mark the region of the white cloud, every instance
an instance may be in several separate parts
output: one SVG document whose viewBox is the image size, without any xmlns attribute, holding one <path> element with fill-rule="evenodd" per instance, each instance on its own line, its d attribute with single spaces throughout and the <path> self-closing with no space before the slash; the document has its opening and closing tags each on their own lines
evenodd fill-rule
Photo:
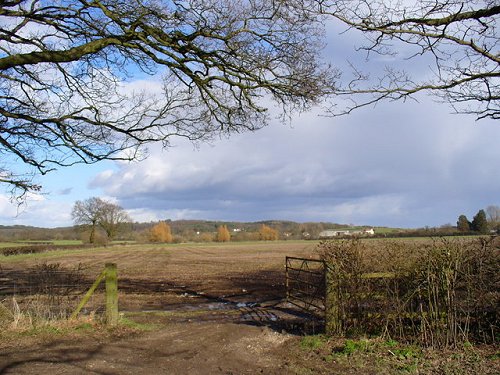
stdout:
<svg viewBox="0 0 500 375">
<path fill-rule="evenodd" d="M 131 209 L 127 210 L 127 212 L 135 222 L 153 222 L 167 219 L 178 220 L 186 219 L 190 219 L 194 217 L 198 217 L 202 212 L 198 211 L 185 209 L 177 210 L 156 210 L 140 208 L 138 209 Z"/>
<path fill-rule="evenodd" d="M 18 211 L 18 207 L 14 204 L 13 203 L 8 196 L 1 194 L 0 195 L 0 217 L 4 218 L 5 217 L 14 217 L 17 215 Z"/>
<path fill-rule="evenodd" d="M 243 220 L 256 220 L 278 218 L 302 221 L 320 220 L 402 226 L 437 225 L 454 220 L 460 213 L 478 209 L 490 204 L 496 204 L 494 192 L 500 188 L 500 179 L 494 171 L 500 152 L 493 144 L 500 134 L 500 129 L 491 122 L 475 123 L 470 119 L 450 115 L 437 104 L 424 100 L 424 103 L 381 105 L 375 110 L 367 110 L 350 117 L 333 119 L 307 114 L 294 121 L 292 128 L 277 124 L 252 134 L 244 134 L 195 149 L 189 143 L 180 143 L 174 148 L 164 152 L 153 146 L 150 158 L 140 163 L 120 164 L 117 170 L 103 172 L 92 182 L 92 186 L 101 188 L 109 195 L 117 197 L 122 205 L 131 209 L 145 209 L 156 219 L 171 217 Z M 476 193 L 483 190 L 482 200 Z"/>
<path fill-rule="evenodd" d="M 47 227 L 54 227 L 71 225 L 71 214 L 72 204 L 65 202 L 49 199 L 45 196 L 37 194 L 29 194 L 24 204 L 19 206 L 10 200 L 9 196 L 0 195 L 0 223 L 3 225 L 29 225 Z"/>
<path fill-rule="evenodd" d="M 414 227 L 452 222 L 462 213 L 472 217 L 479 209 L 491 204 L 499 204 L 500 178 L 497 168 L 500 151 L 495 144 L 500 135 L 500 129 L 492 120 L 476 123 L 470 118 L 448 115 L 447 108 L 426 100 L 419 103 L 380 105 L 376 109 L 360 111 L 353 116 L 333 119 L 307 114 L 295 119 L 291 127 L 276 123 L 255 133 L 241 134 L 196 148 L 190 143 L 178 141 L 175 147 L 162 151 L 158 145 L 151 146 L 149 158 L 141 162 L 108 164 L 94 175 L 86 171 L 87 177 L 78 179 L 78 170 L 87 171 L 83 166 L 60 172 L 61 186 L 53 191 L 77 184 L 69 196 L 37 196 L 19 216 L 4 196 L 0 200 L 1 223 L 37 223 L 44 226 L 71 225 L 70 213 L 74 200 L 100 196 L 122 205 L 135 221 L 153 221 L 165 219 L 203 219 L 240 220 L 287 219 L 299 221 L 326 221 L 407 227 Z M 89 181 L 90 190 L 82 188 L 83 181 Z"/>
</svg>

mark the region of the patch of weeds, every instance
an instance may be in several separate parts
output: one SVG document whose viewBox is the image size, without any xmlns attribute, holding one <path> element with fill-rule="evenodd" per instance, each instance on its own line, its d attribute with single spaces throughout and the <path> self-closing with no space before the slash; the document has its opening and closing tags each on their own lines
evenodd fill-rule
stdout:
<svg viewBox="0 0 500 375">
<path fill-rule="evenodd" d="M 340 351 L 341 354 L 347 355 L 351 355 L 357 352 L 368 352 L 372 350 L 372 343 L 370 343 L 370 341 L 364 339 L 360 340 L 353 340 L 350 339 L 346 340 L 343 347 Z"/>
<path fill-rule="evenodd" d="M 497 352 L 487 357 L 489 358 L 489 359 L 494 361 L 499 360 L 500 360 L 500 352 Z"/>
<path fill-rule="evenodd" d="M 51 335 L 58 335 L 63 333 L 67 330 L 65 330 L 55 326 L 47 325 L 48 326 L 43 326 L 34 328 L 33 331 L 36 333 L 43 333 Z"/>
<path fill-rule="evenodd" d="M 130 328 L 135 330 L 144 331 L 153 331 L 158 329 L 162 326 L 161 325 L 152 323 L 139 323 L 127 318 L 123 317 L 120 320 L 120 325 L 124 327 Z"/>
<path fill-rule="evenodd" d="M 22 337 L 41 336 L 54 336 L 63 334 L 67 332 L 67 330 L 51 325 L 45 325 L 41 326 L 34 326 L 30 328 L 21 330 L 13 333 Z"/>
<path fill-rule="evenodd" d="M 309 336 L 305 336 L 300 342 L 300 347 L 305 350 L 314 350 L 321 349 L 325 344 L 327 340 L 324 335 L 313 335 Z"/>
<path fill-rule="evenodd" d="M 454 353 L 451 355 L 451 359 L 455 361 L 457 361 L 462 360 L 464 356 L 460 353 Z"/>
<path fill-rule="evenodd" d="M 388 340 L 384 343 L 386 347 L 391 347 L 389 348 L 396 347 L 400 344 L 397 341 L 390 339 Z"/>
<path fill-rule="evenodd" d="M 330 363 L 335 362 L 336 359 L 336 355 L 332 354 L 329 354 L 324 357 L 325 362 Z"/>
<path fill-rule="evenodd" d="M 473 348 L 473 344 L 471 342 L 467 341 L 466 341 L 464 342 L 463 343 L 463 348 L 466 349 L 471 349 Z"/>
<path fill-rule="evenodd" d="M 312 375 L 316 373 L 312 370 L 308 368 L 300 367 L 294 367 L 289 370 L 293 371 L 293 374 L 298 375 Z"/>
<path fill-rule="evenodd" d="M 407 373 L 413 373 L 417 372 L 418 368 L 418 363 L 419 362 L 415 361 L 414 362 L 407 364 L 402 365 L 398 367 L 398 369 L 400 372 Z"/>
<path fill-rule="evenodd" d="M 421 355 L 420 351 L 416 348 L 410 347 L 405 347 L 401 348 L 396 348 L 391 350 L 390 353 L 392 354 L 399 359 L 403 359 L 402 360 L 406 359 L 419 358 Z"/>
</svg>

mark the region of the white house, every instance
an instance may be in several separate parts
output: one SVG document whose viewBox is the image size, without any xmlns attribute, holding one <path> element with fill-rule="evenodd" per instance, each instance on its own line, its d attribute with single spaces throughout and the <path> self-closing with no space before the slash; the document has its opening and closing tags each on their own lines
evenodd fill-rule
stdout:
<svg viewBox="0 0 500 375">
<path fill-rule="evenodd" d="M 374 229 L 372 228 L 365 228 L 367 229 L 359 230 L 326 230 L 319 233 L 319 238 L 321 239 L 326 238 L 330 238 L 342 236 L 370 236 L 375 234 Z"/>
</svg>

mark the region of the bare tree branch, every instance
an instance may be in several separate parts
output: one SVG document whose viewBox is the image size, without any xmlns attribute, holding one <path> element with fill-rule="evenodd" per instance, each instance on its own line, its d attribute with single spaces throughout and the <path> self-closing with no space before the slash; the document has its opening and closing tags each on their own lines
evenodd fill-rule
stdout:
<svg viewBox="0 0 500 375">
<path fill-rule="evenodd" d="M 331 107 L 331 114 L 338 115 L 349 113 L 358 108 L 384 100 L 404 100 L 420 92 L 428 92 L 441 100 L 450 104 L 455 112 L 475 115 L 477 119 L 500 119 L 500 43 L 497 31 L 500 15 L 500 7 L 496 1 L 486 0 L 470 0 L 466 1 L 452 0 L 425 0 L 417 2 L 403 2 L 387 0 L 342 0 L 340 1 L 318 1 L 322 7 L 322 13 L 327 14 L 348 27 L 362 32 L 369 43 L 360 48 L 369 54 L 389 55 L 395 58 L 399 57 L 402 47 L 413 47 L 411 55 L 404 58 L 415 61 L 418 56 L 429 56 L 433 58 L 433 66 L 424 74 L 412 74 L 389 67 L 381 74 L 374 73 L 375 80 L 368 73 L 358 74 L 364 69 L 356 68 L 353 73 L 354 78 L 339 84 L 338 89 L 335 93 L 337 99 L 346 98 L 346 106 Z"/>
<path fill-rule="evenodd" d="M 129 160 L 145 157 L 144 144 L 160 141 L 168 148 L 173 137 L 184 137 L 196 142 L 207 140 L 217 135 L 259 129 L 268 122 L 266 100 L 271 97 L 282 107 L 283 113 L 306 109 L 332 90 L 335 73 L 320 63 L 322 29 L 315 1 L 217 0 L 70 0 L 62 2 L 42 0 L 1 1 L 0 10 L 0 153 L 7 162 L 0 166 L 6 172 L 0 181 L 24 191 L 30 191 L 37 185 L 26 182 L 21 173 L 11 170 L 17 162 L 21 170 L 29 166 L 34 174 L 44 174 L 59 167 L 102 160 Z M 150 88 L 136 89 L 132 78 L 138 73 L 153 76 L 156 80 Z"/>
</svg>

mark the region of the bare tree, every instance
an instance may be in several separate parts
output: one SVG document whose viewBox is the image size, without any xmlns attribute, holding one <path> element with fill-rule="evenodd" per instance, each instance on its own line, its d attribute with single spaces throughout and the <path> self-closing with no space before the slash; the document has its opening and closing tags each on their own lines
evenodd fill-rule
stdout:
<svg viewBox="0 0 500 375">
<path fill-rule="evenodd" d="M 75 202 L 72 212 L 72 217 L 76 225 L 82 225 L 90 227 L 89 243 L 95 243 L 95 238 L 96 230 L 99 223 L 101 209 L 103 201 L 98 198 L 94 197 L 88 199 L 84 201 L 79 201 Z"/>
<path fill-rule="evenodd" d="M 173 137 L 185 137 L 197 143 L 218 135 L 257 129 L 266 125 L 268 100 L 274 98 L 286 115 L 289 111 L 305 109 L 329 91 L 333 81 L 332 73 L 319 62 L 321 27 L 315 14 L 308 11 L 308 6 L 316 6 L 315 1 L 220 0 L 70 0 L 59 2 L 44 0 L 13 0 L 0 2 L 0 151 L 2 158 L 0 181 L 24 192 L 40 189 L 34 177 L 60 167 L 81 163 L 93 163 L 103 159 L 130 160 L 145 156 L 144 144 L 159 141 L 168 148 Z M 156 85 L 144 91 L 130 78 L 140 75 L 156 76 Z"/>
<path fill-rule="evenodd" d="M 95 243 L 96 229 L 99 227 L 103 229 L 106 233 L 107 237 L 111 240 L 125 224 L 131 221 L 127 213 L 120 206 L 97 197 L 93 197 L 82 201 L 76 201 L 72 211 L 72 217 L 76 225 L 84 225 L 90 227 L 89 243 Z"/>
<path fill-rule="evenodd" d="M 486 208 L 486 210 L 487 218 L 491 229 L 499 230 L 500 228 L 500 207 L 495 205 L 491 205 Z"/>
<path fill-rule="evenodd" d="M 353 64 L 353 75 L 337 87 L 336 96 L 346 98 L 345 105 L 332 106 L 331 113 L 337 115 L 349 113 L 355 109 L 384 100 L 405 100 L 420 92 L 429 92 L 441 100 L 450 104 L 455 112 L 475 115 L 477 119 L 500 119 L 500 45 L 498 32 L 500 6 L 497 0 L 433 0 L 411 1 L 379 0 L 341 0 L 329 1 L 317 0 L 320 11 L 339 21 L 349 29 L 361 31 L 368 42 L 358 49 L 366 54 L 366 58 L 383 55 L 393 58 L 401 57 L 401 49 L 407 54 L 400 60 L 413 61 L 413 65 L 422 63 L 421 57 L 431 57 L 423 63 L 429 65 L 424 74 L 411 74 L 406 71 L 397 69 L 394 64 L 386 67 L 384 71 L 369 71 Z"/>
<path fill-rule="evenodd" d="M 101 212 L 99 216 L 99 224 L 101 228 L 105 231 L 107 236 L 109 240 L 113 240 L 119 232 L 123 231 L 127 225 L 132 221 L 130 217 L 122 207 L 116 204 L 102 200 Z"/>
</svg>

